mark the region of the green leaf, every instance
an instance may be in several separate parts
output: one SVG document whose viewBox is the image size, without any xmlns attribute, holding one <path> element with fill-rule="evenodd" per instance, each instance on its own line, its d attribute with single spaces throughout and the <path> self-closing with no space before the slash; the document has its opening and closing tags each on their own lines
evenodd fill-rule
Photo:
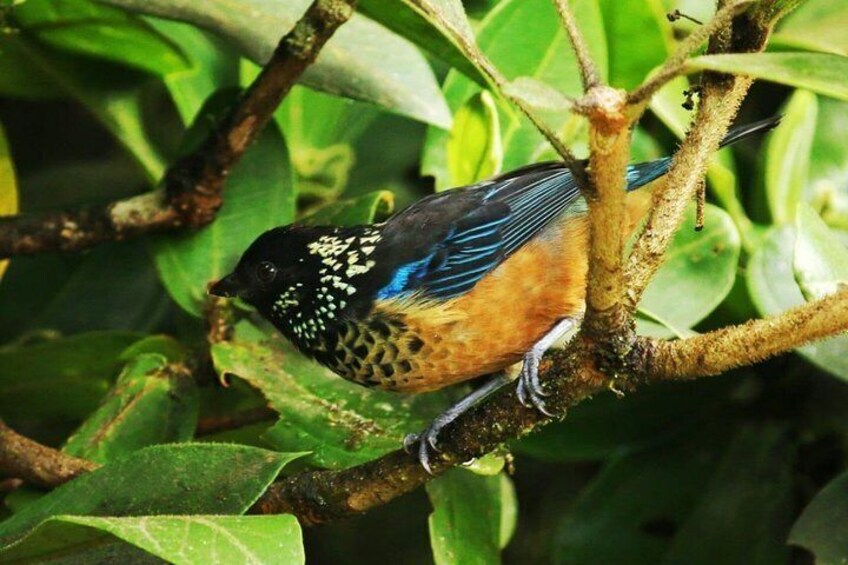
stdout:
<svg viewBox="0 0 848 565">
<path fill-rule="evenodd" d="M 794 509 L 793 475 L 794 451 L 785 431 L 773 424 L 748 425 L 739 431 L 723 456 L 709 483 L 700 493 L 700 500 L 675 537 L 665 558 L 664 563 L 710 564 L 769 565 L 789 562 L 789 550 L 785 542 Z"/>
<path fill-rule="evenodd" d="M 568 508 L 553 533 L 551 544 L 551 562 L 560 564 L 617 563 L 653 565 L 660 562 L 669 545 L 670 539 L 684 522 L 699 499 L 719 459 L 727 434 L 726 427 L 719 421 L 700 428 L 674 442 L 653 449 L 627 453 L 613 457 L 599 474 Z"/>
<path fill-rule="evenodd" d="M 27 0 L 15 8 L 13 15 L 15 22 L 28 33 L 46 44 L 75 53 L 91 56 L 134 67 L 138 69 L 160 75 L 187 69 L 191 65 L 186 56 L 177 45 L 159 33 L 146 22 L 121 10 L 98 4 L 88 0 Z"/>
<path fill-rule="evenodd" d="M 148 447 L 78 478 L 56 489 L 0 524 L 0 544 L 6 545 L 19 540 L 45 520 L 60 515 L 95 516 L 126 516 L 204 514 L 241 514 L 249 508 L 273 480 L 284 466 L 300 455 L 278 453 L 245 446 L 222 444 L 180 444 Z"/>
<path fill-rule="evenodd" d="M 722 55 L 708 55 L 697 57 L 688 61 L 685 68 L 689 72 L 708 70 L 744 75 L 805 89 L 843 100 L 848 100 L 848 57 L 829 54 L 788 52 L 783 53 L 728 54 Z"/>
<path fill-rule="evenodd" d="M 191 62 L 191 66 L 184 70 L 171 72 L 164 76 L 164 81 L 184 125 L 193 123 L 206 100 L 218 89 L 239 86 L 239 57 L 225 46 L 223 41 L 194 26 L 175 21 L 147 18 L 147 22 L 160 33 L 179 46 Z"/>
<path fill-rule="evenodd" d="M 337 31 L 322 50 L 319 59 L 304 72 L 301 84 L 320 90 L 372 103 L 421 121 L 443 127 L 450 125 L 450 117 L 433 74 L 425 58 L 410 44 L 364 16 L 356 14 Z M 246 56 L 258 64 L 263 64 L 269 59 L 281 36 L 293 27 L 308 6 L 309 0 L 291 0 L 284 2 L 269 0 L 208 0 L 204 2 L 184 2 L 172 0 L 105 0 L 109 4 L 123 7 L 131 11 L 183 21 L 214 32 L 228 39 Z"/>
<path fill-rule="evenodd" d="M 63 450 L 72 455 L 100 463 L 105 463 L 147 446 L 163 443 L 186 441 L 192 437 L 197 422 L 198 406 L 197 390 L 191 375 L 170 365 L 165 357 L 154 353 L 142 353 L 133 358 L 126 366 L 103 403 L 66 442 Z"/>
<path fill-rule="evenodd" d="M 138 338 L 137 334 L 126 332 L 94 332 L 31 345 L 10 346 L 0 349 L 0 415 L 11 421 L 80 419 L 94 409 L 108 389 L 110 383 L 121 367 L 120 353 Z"/>
<path fill-rule="evenodd" d="M 213 346 L 212 355 L 216 370 L 222 375 L 231 374 L 243 379 L 262 392 L 272 408 L 280 413 L 280 420 L 267 434 L 267 438 L 278 450 L 311 451 L 309 462 L 320 467 L 339 468 L 369 461 L 398 448 L 406 434 L 423 428 L 448 405 L 447 394 L 407 395 L 368 389 L 346 381 L 296 352 L 290 344 L 275 336 L 271 340 L 264 342 L 237 341 Z"/>
<path fill-rule="evenodd" d="M 6 80 L 5 70 L 0 66 L 0 92 L 12 95 L 29 94 L 31 88 L 43 88 L 53 93 L 71 97 L 84 107 L 123 145 L 127 148 L 145 172 L 151 184 L 159 178 L 165 167 L 164 158 L 144 127 L 142 99 L 142 87 L 152 79 L 149 75 L 81 57 L 77 57 L 44 47 L 26 34 L 4 34 L 2 38 L 2 62 L 11 57 L 14 65 L 20 66 L 20 73 L 14 72 L 10 80 Z M 31 75 L 25 79 L 23 90 L 15 82 L 20 75 Z"/>
<path fill-rule="evenodd" d="M 539 81 L 569 97 L 578 97 L 582 92 L 577 64 L 552 2 L 545 0 L 503 0 L 487 15 L 478 28 L 477 43 L 495 65 L 507 78 L 526 77 Z M 555 157 L 547 143 L 532 123 L 505 102 L 499 99 L 498 109 L 504 155 L 503 170 L 510 170 L 530 163 Z M 595 0 L 581 0 L 572 4 L 580 28 L 584 33 L 590 51 L 598 65 L 602 76 L 606 76 L 607 53 L 600 10 Z M 450 185 L 448 163 L 448 132 L 430 127 L 428 131 L 422 159 L 422 173 L 435 177 L 437 187 L 446 188 Z M 456 112 L 464 103 L 482 89 L 479 85 L 456 71 L 451 71 L 445 81 L 443 91 L 452 112 Z M 560 110 L 545 113 L 543 117 L 548 125 L 563 136 L 568 145 L 581 136 L 585 141 L 585 124 L 569 112 Z"/>
<path fill-rule="evenodd" d="M 366 194 L 362 196 L 333 202 L 325 205 L 299 220 L 298 223 L 304 225 L 327 225 L 350 226 L 375 222 L 375 218 L 388 216 L 394 208 L 394 196 L 392 192 L 383 190 Z"/>
<path fill-rule="evenodd" d="M 18 192 L 15 171 L 9 147 L 2 125 L 0 123 L 0 216 L 15 215 L 18 211 Z M 9 264 L 9 260 L 0 261 L 0 281 L 2 281 L 3 276 Z"/>
<path fill-rule="evenodd" d="M 194 233 L 164 236 L 158 239 L 154 246 L 155 261 L 162 281 L 174 300 L 187 312 L 198 317 L 202 317 L 207 285 L 230 272 L 243 252 L 263 232 L 274 227 L 290 223 L 294 220 L 295 205 L 290 167 L 285 143 L 276 127 L 267 127 L 228 177 L 225 204 L 212 224 Z M 204 123 L 202 114 L 199 123 Z"/>
<path fill-rule="evenodd" d="M 566 419 L 547 426 L 513 444 L 516 450 L 545 461 L 569 462 L 605 459 L 619 453 L 641 449 L 681 434 L 729 398 L 734 381 L 723 379 L 692 383 L 681 383 L 653 386 L 634 394 L 619 398 L 612 394 L 599 395 L 570 409 Z"/>
<path fill-rule="evenodd" d="M 499 120 L 496 105 L 489 92 L 484 90 L 471 98 L 457 111 L 447 144 L 447 155 L 450 186 L 460 186 L 469 185 L 499 173 L 503 157 L 503 150 L 500 137 Z"/>
<path fill-rule="evenodd" d="M 473 40 L 473 35 L 463 13 L 463 7 L 458 0 L 405 0 L 401 2 L 386 2 L 382 0 L 362 0 L 357 6 L 366 15 L 414 43 L 419 47 L 452 66 L 482 86 L 486 86 L 486 78 L 463 47 L 462 42 L 457 40 L 457 34 L 463 38 Z"/>
<path fill-rule="evenodd" d="M 794 267 L 796 279 L 803 293 L 808 300 L 818 299 L 835 292 L 848 283 L 848 247 L 831 231 L 814 210 L 807 205 L 801 204 L 798 209 L 796 222 L 797 226 L 797 234 L 794 253 Z"/>
<path fill-rule="evenodd" d="M 815 563 L 822 565 L 835 565 L 844 563 L 848 550 L 848 538 L 844 534 L 844 526 L 848 519 L 848 472 L 845 472 L 825 486 L 806 507 L 789 533 L 789 543 L 801 546 L 811 551 L 815 556 Z"/>
<path fill-rule="evenodd" d="M 632 89 L 643 82 L 652 69 L 661 65 L 670 52 L 672 44 L 671 29 L 665 17 L 665 9 L 661 0 L 639 0 L 628 3 L 626 10 L 622 9 L 621 4 L 615 0 L 599 0 L 607 42 L 609 57 L 609 80 L 611 85 L 619 88 Z"/>
<path fill-rule="evenodd" d="M 104 329 L 128 330 L 146 332 L 159 325 L 173 304 L 166 294 L 153 267 L 147 247 L 141 240 L 116 243 L 106 243 L 86 253 L 63 281 L 60 276 L 52 293 L 39 301 L 37 309 L 20 298 L 30 292 L 31 286 L 17 286 L 17 296 L 26 317 L 26 329 L 36 331 L 46 328 L 62 332 L 73 333 Z M 24 271 L 28 277 L 44 277 L 46 271 L 36 265 Z M 26 285 L 26 279 L 19 284 Z M 128 296 L 134 297 L 130 302 Z"/>
<path fill-rule="evenodd" d="M 691 328 L 714 310 L 729 293 L 735 280 L 741 247 L 739 234 L 730 216 L 720 208 L 707 204 L 704 211 L 704 227 L 702 231 L 695 231 L 695 211 L 692 205 L 675 237 L 662 266 L 647 288 L 641 304 L 648 316 L 667 322 L 673 328 Z"/>
<path fill-rule="evenodd" d="M 761 315 L 774 315 L 796 306 L 803 305 L 806 301 L 797 282 L 794 267 L 796 232 L 790 225 L 770 230 L 762 244 L 750 259 L 747 271 L 747 285 L 752 301 Z M 848 336 L 840 335 L 807 345 L 797 350 L 801 355 L 820 368 L 844 380 L 848 380 L 848 356 L 844 355 L 848 348 Z"/>
<path fill-rule="evenodd" d="M 435 563 L 441 565 L 458 563 L 479 564 L 500 563 L 500 551 L 508 542 L 514 529 L 516 513 L 516 503 L 511 481 L 505 475 L 485 476 L 476 475 L 463 469 L 454 469 L 426 484 L 426 489 L 434 510 L 429 518 L 430 539 Z"/>
<path fill-rule="evenodd" d="M 806 0 L 801 6 L 781 21 L 777 31 L 771 38 L 770 43 L 793 48 L 821 51 L 844 55 L 848 55 L 848 38 L 845 33 L 845 26 L 848 21 L 848 4 L 840 0 Z"/>
<path fill-rule="evenodd" d="M 10 548 L 1 556 L 8 560 L 46 561 L 70 557 L 85 560 L 87 556 L 83 552 L 116 540 L 121 540 L 169 562 L 178 564 L 215 563 L 280 563 L 293 564 L 305 562 L 300 526 L 293 515 L 253 516 L 193 515 L 180 516 L 105 517 L 59 516 L 45 521 L 23 542 Z M 118 546 L 111 557 L 113 561 L 127 562 L 132 554 L 126 546 Z"/>
<path fill-rule="evenodd" d="M 848 144 L 843 143 L 844 133 L 848 127 L 848 103 L 821 96 L 818 101 L 818 117 L 810 156 L 809 173 L 809 180 L 805 188 L 804 199 L 816 208 L 828 225 L 848 231 Z"/>
<path fill-rule="evenodd" d="M 774 223 L 784 223 L 793 221 L 796 210 L 804 192 L 809 173 L 811 152 L 816 125 L 817 107 L 816 95 L 804 90 L 796 90 L 784 108 L 784 116 L 778 129 L 768 137 L 765 161 L 765 183 L 770 213 Z"/>
<path fill-rule="evenodd" d="M 311 195 L 323 199 L 333 198 L 341 194 L 347 185 L 351 170 L 356 160 L 352 146 L 377 116 L 377 109 L 372 106 L 336 96 L 329 95 L 300 86 L 295 86 L 274 115 L 286 138 L 296 174 L 297 195 Z"/>
</svg>

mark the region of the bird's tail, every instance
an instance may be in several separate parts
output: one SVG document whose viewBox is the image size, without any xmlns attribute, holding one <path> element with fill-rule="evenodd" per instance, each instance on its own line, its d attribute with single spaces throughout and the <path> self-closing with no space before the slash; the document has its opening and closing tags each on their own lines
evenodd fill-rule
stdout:
<svg viewBox="0 0 848 565">
<path fill-rule="evenodd" d="M 630 165 L 627 171 L 628 191 L 635 190 L 666 174 L 671 166 L 672 157 L 666 157 L 653 161 Z M 778 126 L 783 115 L 777 115 L 766 119 L 755 122 L 732 127 L 726 136 L 721 142 L 719 147 L 726 147 L 753 134 L 770 130 Z"/>
<path fill-rule="evenodd" d="M 783 116 L 779 114 L 759 121 L 732 127 L 718 147 L 725 147 L 730 145 L 755 133 L 767 131 L 777 127 Z"/>
</svg>

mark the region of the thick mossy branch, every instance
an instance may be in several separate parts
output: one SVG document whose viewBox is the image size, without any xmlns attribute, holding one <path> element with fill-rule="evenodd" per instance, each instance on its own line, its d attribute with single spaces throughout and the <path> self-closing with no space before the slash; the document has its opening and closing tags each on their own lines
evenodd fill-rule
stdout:
<svg viewBox="0 0 848 565">
<path fill-rule="evenodd" d="M 270 118 L 276 108 L 336 29 L 353 15 L 355 0 L 315 0 L 292 30 L 282 38 L 268 63 L 236 104 L 199 147 L 179 160 L 166 172 L 162 190 L 98 206 L 92 206 L 65 212 L 49 212 L 41 215 L 0 217 L 0 258 L 54 251 L 78 251 L 108 241 L 122 240 L 145 234 L 185 228 L 197 228 L 212 222 L 222 203 L 222 192 L 227 175 Z"/>
</svg>

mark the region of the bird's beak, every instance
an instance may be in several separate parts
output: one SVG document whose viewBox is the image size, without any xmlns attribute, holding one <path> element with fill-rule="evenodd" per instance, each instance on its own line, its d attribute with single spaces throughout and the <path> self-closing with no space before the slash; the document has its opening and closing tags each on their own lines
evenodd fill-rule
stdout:
<svg viewBox="0 0 848 565">
<path fill-rule="evenodd" d="M 232 298 L 233 297 L 237 297 L 244 288 L 237 274 L 234 272 L 221 279 L 209 286 L 208 293 L 215 296 Z"/>
</svg>

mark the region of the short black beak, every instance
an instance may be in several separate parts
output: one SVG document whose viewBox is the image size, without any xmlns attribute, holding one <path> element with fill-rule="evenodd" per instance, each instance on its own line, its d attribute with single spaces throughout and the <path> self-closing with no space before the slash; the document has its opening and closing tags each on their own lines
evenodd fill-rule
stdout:
<svg viewBox="0 0 848 565">
<path fill-rule="evenodd" d="M 243 287 L 236 273 L 232 273 L 210 285 L 208 289 L 208 293 L 215 296 L 224 297 L 237 297 L 243 289 Z"/>
</svg>

